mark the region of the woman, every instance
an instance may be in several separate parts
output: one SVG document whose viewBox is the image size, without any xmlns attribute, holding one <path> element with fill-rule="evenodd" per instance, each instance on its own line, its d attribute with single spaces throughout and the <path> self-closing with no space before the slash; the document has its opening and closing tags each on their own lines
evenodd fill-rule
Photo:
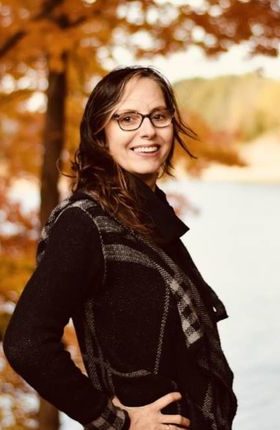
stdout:
<svg viewBox="0 0 280 430">
<path fill-rule="evenodd" d="M 210 287 L 205 283 L 179 238 L 189 229 L 175 214 L 156 182 L 159 175 L 170 172 L 175 142 L 179 144 L 191 155 L 183 143 L 181 135 L 195 136 L 191 130 L 183 124 L 169 83 L 155 69 L 144 67 L 124 67 L 113 71 L 103 78 L 94 89 L 87 103 L 81 125 L 81 140 L 72 168 L 77 175 L 72 194 L 55 208 L 43 230 L 38 249 L 38 265 L 26 286 L 10 322 L 4 341 L 4 350 L 12 366 L 47 400 L 89 429 L 111 429 L 154 430 L 184 428 L 195 430 L 229 430 L 236 411 L 236 400 L 232 390 L 233 375 L 221 350 L 216 322 L 227 317 L 224 306 Z M 87 374 L 83 374 L 74 364 L 61 342 L 64 327 L 72 317 Z"/>
</svg>

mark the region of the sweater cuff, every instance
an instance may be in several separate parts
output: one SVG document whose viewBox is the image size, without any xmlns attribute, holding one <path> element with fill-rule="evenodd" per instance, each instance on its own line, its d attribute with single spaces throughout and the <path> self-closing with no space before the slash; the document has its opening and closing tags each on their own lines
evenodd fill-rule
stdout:
<svg viewBox="0 0 280 430">
<path fill-rule="evenodd" d="M 110 399 L 105 408 L 100 416 L 86 425 L 84 426 L 84 430 L 95 430 L 99 429 L 106 430 L 129 430 L 130 424 L 130 419 L 128 413 L 124 410 L 120 408 L 114 406 Z"/>
</svg>

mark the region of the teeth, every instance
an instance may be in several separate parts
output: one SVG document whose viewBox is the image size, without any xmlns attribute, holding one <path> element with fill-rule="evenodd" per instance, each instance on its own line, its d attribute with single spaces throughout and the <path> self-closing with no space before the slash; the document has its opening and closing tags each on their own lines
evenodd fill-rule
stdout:
<svg viewBox="0 0 280 430">
<path fill-rule="evenodd" d="M 143 151 L 144 153 L 153 152 L 157 151 L 158 147 L 156 146 L 152 146 L 148 147 L 137 147 L 132 149 L 136 152 L 142 153 Z"/>
</svg>

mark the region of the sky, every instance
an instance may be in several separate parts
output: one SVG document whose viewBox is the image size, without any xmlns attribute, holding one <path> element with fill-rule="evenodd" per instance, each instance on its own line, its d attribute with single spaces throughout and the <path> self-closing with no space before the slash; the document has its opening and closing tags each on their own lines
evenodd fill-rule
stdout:
<svg viewBox="0 0 280 430">
<path fill-rule="evenodd" d="M 198 47 L 194 47 L 185 52 L 173 54 L 167 57 L 156 57 L 152 60 L 144 61 L 138 61 L 139 64 L 152 65 L 158 68 L 172 83 L 182 79 L 197 77 L 212 78 L 218 76 L 232 74 L 238 75 L 255 71 L 261 72 L 264 76 L 280 80 L 280 59 L 260 55 L 250 58 L 246 44 L 233 46 L 228 52 L 213 59 L 207 58 Z M 135 60 L 128 52 L 121 48 L 116 53 L 116 58 L 119 64 L 124 65 L 135 64 Z"/>
<path fill-rule="evenodd" d="M 190 78 L 201 77 L 210 79 L 219 76 L 229 75 L 230 74 L 239 75 L 258 71 L 265 77 L 280 80 L 280 59 L 261 55 L 250 57 L 247 45 L 245 44 L 233 46 L 229 51 L 215 58 L 211 59 L 205 56 L 200 48 L 194 46 L 187 51 L 173 54 L 165 57 L 158 56 L 148 60 L 137 60 L 126 50 L 120 47 L 115 50 L 115 62 L 108 60 L 105 65 L 108 70 L 121 65 L 130 65 L 137 64 L 154 66 L 160 71 L 173 83 L 181 80 Z M 32 111 L 43 109 L 46 101 L 44 93 L 40 92 L 35 92 L 28 103 L 28 109 Z M 9 84 L 8 79 L 6 83 L 8 89 Z"/>
</svg>

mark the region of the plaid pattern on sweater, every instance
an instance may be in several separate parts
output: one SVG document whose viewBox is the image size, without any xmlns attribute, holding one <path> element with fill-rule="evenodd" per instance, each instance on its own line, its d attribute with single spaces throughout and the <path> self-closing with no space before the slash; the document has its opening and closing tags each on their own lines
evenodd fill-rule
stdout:
<svg viewBox="0 0 280 430">
<path fill-rule="evenodd" d="M 196 406 L 205 418 L 212 430 L 231 430 L 231 420 L 236 410 L 236 400 L 231 388 L 233 375 L 222 351 L 216 326 L 211 319 L 192 280 L 163 252 L 161 248 L 124 227 L 115 219 L 105 214 L 97 203 L 91 198 L 74 201 L 70 198 L 65 200 L 55 208 L 42 232 L 42 236 L 38 248 L 38 262 L 42 258 L 51 228 L 62 212 L 69 207 L 78 207 L 90 216 L 99 232 L 103 249 L 105 268 L 104 278 L 106 279 L 106 268 L 115 262 L 141 265 L 143 270 L 150 269 L 155 270 L 161 277 L 163 285 L 175 298 L 187 349 L 196 355 L 197 362 L 200 367 L 208 376 L 208 382 L 201 395 L 200 402 Z M 85 326 L 89 333 L 87 337 L 87 348 L 95 357 L 87 368 L 90 377 L 96 386 L 103 388 L 109 392 L 114 392 L 107 362 L 104 358 L 95 330 L 95 324 L 92 305 L 89 301 L 87 308 Z M 107 407 L 102 416 L 85 428 L 89 429 L 94 428 L 106 430 L 122 428 L 123 418 L 119 410 L 112 405 Z M 163 313 L 160 332 L 157 341 L 156 353 L 153 371 L 157 374 L 161 357 L 161 351 L 166 321 L 166 313 Z M 213 307 L 215 307 L 217 320 L 224 318 L 226 314 L 224 306 L 209 286 L 209 293 L 212 298 Z M 223 390 L 223 401 L 215 402 L 215 380 Z M 140 243 L 145 252 L 135 245 Z M 122 240 L 124 233 L 126 237 L 126 245 Z"/>
<path fill-rule="evenodd" d="M 114 406 L 110 400 L 107 405 L 101 416 L 94 420 L 83 428 L 86 430 L 97 430 L 95 429 L 104 430 L 119 430 L 123 429 L 123 425 L 125 420 L 125 412 L 118 408 L 114 407 Z"/>
</svg>

